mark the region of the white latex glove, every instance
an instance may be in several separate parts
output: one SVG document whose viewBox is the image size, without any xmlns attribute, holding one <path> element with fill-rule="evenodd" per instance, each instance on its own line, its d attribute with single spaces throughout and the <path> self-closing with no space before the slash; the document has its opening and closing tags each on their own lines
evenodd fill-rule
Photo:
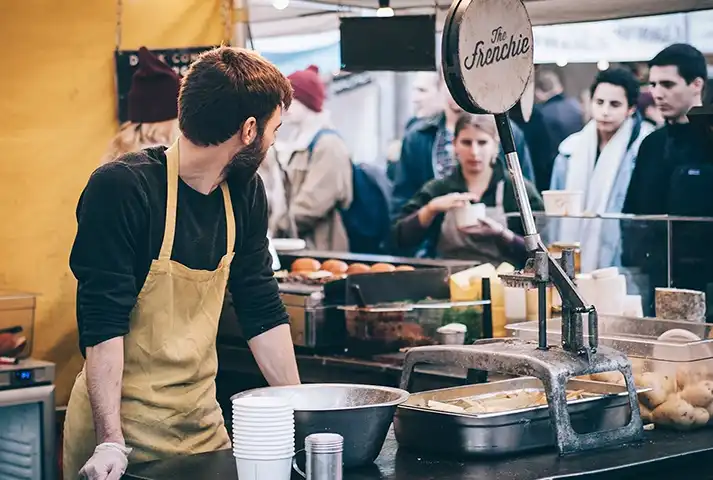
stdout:
<svg viewBox="0 0 713 480">
<path fill-rule="evenodd" d="M 128 465 L 128 456 L 132 449 L 117 443 L 102 443 L 96 447 L 93 455 L 82 468 L 79 473 L 80 478 L 90 480 L 120 480 Z"/>
</svg>

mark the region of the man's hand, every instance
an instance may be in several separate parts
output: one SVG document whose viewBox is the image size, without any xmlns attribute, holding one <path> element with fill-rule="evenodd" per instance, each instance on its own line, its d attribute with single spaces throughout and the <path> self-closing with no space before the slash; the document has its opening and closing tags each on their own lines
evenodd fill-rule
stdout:
<svg viewBox="0 0 713 480">
<path fill-rule="evenodd" d="M 120 480 L 128 465 L 128 456 L 132 449 L 116 443 L 102 443 L 96 447 L 94 453 L 84 466 L 79 473 L 80 478 L 91 480 Z"/>
<path fill-rule="evenodd" d="M 270 386 L 293 385 L 299 385 L 300 381 L 289 324 L 284 324 L 271 329 L 249 340 L 248 344 L 260 369 Z"/>
</svg>

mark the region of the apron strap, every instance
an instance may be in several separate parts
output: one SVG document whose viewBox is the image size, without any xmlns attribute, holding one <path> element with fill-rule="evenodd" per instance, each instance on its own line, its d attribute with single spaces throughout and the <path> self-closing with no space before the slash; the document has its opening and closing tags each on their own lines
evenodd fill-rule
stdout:
<svg viewBox="0 0 713 480">
<path fill-rule="evenodd" d="M 167 149 L 165 153 L 167 158 L 167 196 L 166 215 L 164 232 L 164 236 L 158 259 L 170 259 L 175 236 L 177 201 L 179 158 L 179 145 L 177 140 L 172 146 Z"/>
<path fill-rule="evenodd" d="M 501 208 L 503 207 L 505 182 L 503 180 L 499 181 L 496 187 L 496 191 L 495 206 Z"/>
<path fill-rule="evenodd" d="M 235 248 L 236 227 L 233 207 L 229 188 L 227 182 L 225 181 L 221 183 L 220 187 L 222 191 L 225 208 L 226 218 L 227 248 L 226 253 L 230 253 L 234 252 Z"/>
</svg>

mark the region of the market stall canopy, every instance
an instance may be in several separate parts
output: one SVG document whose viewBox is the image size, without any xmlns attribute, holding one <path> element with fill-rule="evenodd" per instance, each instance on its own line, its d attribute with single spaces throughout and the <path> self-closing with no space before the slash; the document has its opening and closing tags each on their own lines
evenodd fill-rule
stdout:
<svg viewBox="0 0 713 480">
<path fill-rule="evenodd" d="M 373 14 L 379 5 L 378 0 L 323 0 L 315 1 L 293 0 L 284 10 L 279 10 L 274 7 L 271 0 L 249 0 L 251 34 L 255 38 L 322 32 L 339 29 L 339 15 Z M 524 0 L 533 25 L 550 25 L 625 18 L 713 9 L 713 0 L 599 0 L 595 2 L 580 0 Z M 451 2 L 444 0 L 391 0 L 390 5 L 397 14 L 433 12 L 433 7 L 437 8 L 439 29 L 442 25 Z"/>
</svg>

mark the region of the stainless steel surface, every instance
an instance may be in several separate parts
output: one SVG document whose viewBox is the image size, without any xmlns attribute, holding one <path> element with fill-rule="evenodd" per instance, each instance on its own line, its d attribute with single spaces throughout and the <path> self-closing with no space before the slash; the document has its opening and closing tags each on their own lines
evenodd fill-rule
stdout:
<svg viewBox="0 0 713 480">
<path fill-rule="evenodd" d="M 535 449 L 556 446 L 555 433 L 551 425 L 548 405 L 506 412 L 475 415 L 446 412 L 430 409 L 424 406 L 428 400 L 445 401 L 516 390 L 544 390 L 542 382 L 531 376 L 488 383 L 412 394 L 408 401 L 398 407 L 394 421 L 396 437 L 400 447 L 420 451 L 456 455 L 494 455 L 511 454 Z M 581 390 L 597 396 L 567 402 L 567 409 L 571 417 L 572 424 L 578 432 L 599 431 L 620 428 L 628 422 L 630 414 L 627 389 L 623 386 L 580 380 L 570 380 L 567 390 Z"/>
<path fill-rule="evenodd" d="M 293 404 L 295 420 L 295 451 L 303 449 L 306 436 L 315 433 L 339 433 L 344 439 L 344 469 L 370 464 L 378 456 L 393 418 L 396 407 L 408 399 L 409 393 L 400 389 L 388 387 L 353 384 L 305 384 L 296 386 L 260 388 L 233 395 L 232 399 L 244 397 L 278 397 L 287 399 Z"/>
<path fill-rule="evenodd" d="M 306 462 L 306 478 L 309 480 L 341 480 L 343 475 L 343 437 L 338 434 L 321 433 L 309 435 L 305 440 Z"/>
<path fill-rule="evenodd" d="M 322 306 L 324 295 L 321 287 L 315 286 L 295 284 L 280 284 L 280 294 L 289 316 L 291 333 L 294 345 L 313 348 L 323 346 L 328 346 L 342 343 L 344 338 L 328 327 L 327 310 Z"/>
<path fill-rule="evenodd" d="M 644 358 L 653 361 L 674 362 L 678 364 L 686 362 L 699 362 L 702 367 L 704 360 L 708 369 L 708 363 L 713 357 L 713 325 L 684 321 L 667 320 L 655 318 L 643 318 L 607 315 L 601 315 L 599 319 L 599 342 L 624 353 L 630 357 Z M 507 325 L 506 329 L 514 336 L 526 341 L 536 340 L 538 332 L 537 321 L 531 321 Z M 671 342 L 657 340 L 665 332 L 678 329 L 693 333 L 702 340 L 687 342 Z M 561 318 L 554 318 L 547 321 L 547 334 L 549 343 L 558 345 L 561 341 Z M 589 336 L 588 327 L 584 332 L 585 337 Z"/>
<path fill-rule="evenodd" d="M 516 339 L 494 339 L 477 341 L 472 345 L 429 346 L 413 348 L 406 353 L 400 386 L 407 390 L 410 386 L 411 375 L 416 365 L 425 363 L 457 366 L 462 368 L 481 370 L 519 376 L 533 376 L 538 378 L 544 386 L 557 446 L 561 455 L 618 444 L 640 441 L 643 437 L 643 426 L 630 364 L 626 356 L 608 347 L 603 346 L 590 356 L 585 358 L 558 347 L 551 347 L 546 350 L 539 349 L 537 342 L 527 342 Z M 618 371 L 623 375 L 628 395 L 628 406 L 632 413 L 628 422 L 620 428 L 581 433 L 574 429 L 566 401 L 567 382 L 572 378 L 589 374 Z"/>
</svg>

